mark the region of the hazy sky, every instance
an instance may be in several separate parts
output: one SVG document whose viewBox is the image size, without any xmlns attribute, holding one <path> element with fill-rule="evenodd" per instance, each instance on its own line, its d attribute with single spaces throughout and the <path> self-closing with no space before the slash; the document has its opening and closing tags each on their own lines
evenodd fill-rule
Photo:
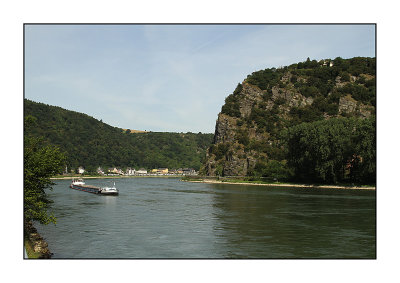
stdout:
<svg viewBox="0 0 400 283">
<path fill-rule="evenodd" d="M 214 133 L 216 119 L 225 99 L 246 76 L 257 70 L 288 65 L 302 61 L 309 57 L 317 60 L 336 57 L 349 58 L 357 56 L 375 57 L 375 25 L 369 25 L 25 25 L 25 98 L 75 111 L 82 112 L 113 126 L 124 128 L 153 131 Z"/>
</svg>

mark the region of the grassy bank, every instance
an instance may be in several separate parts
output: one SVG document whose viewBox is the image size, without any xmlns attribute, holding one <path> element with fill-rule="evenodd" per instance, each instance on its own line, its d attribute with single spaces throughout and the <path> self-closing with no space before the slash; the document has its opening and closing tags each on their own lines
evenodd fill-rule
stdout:
<svg viewBox="0 0 400 283">
<path fill-rule="evenodd" d="M 29 240 L 27 236 L 24 236 L 24 245 L 29 259 L 36 259 L 40 258 L 41 254 L 42 253 L 36 252 L 34 251 L 34 247 L 33 243 Z"/>
<path fill-rule="evenodd" d="M 51 258 L 51 252 L 49 251 L 47 242 L 44 239 L 38 232 L 36 228 L 34 227 L 32 222 L 28 221 L 30 222 L 24 223 L 24 246 L 29 259 L 46 259 Z"/>
</svg>

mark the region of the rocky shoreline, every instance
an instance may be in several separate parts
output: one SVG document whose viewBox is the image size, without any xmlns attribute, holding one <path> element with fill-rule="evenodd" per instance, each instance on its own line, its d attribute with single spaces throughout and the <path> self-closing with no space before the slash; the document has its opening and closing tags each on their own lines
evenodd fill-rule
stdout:
<svg viewBox="0 0 400 283">
<path fill-rule="evenodd" d="M 33 251 L 40 254 L 38 258 L 43 259 L 50 259 L 52 255 L 48 247 L 48 244 L 44 239 L 37 231 L 37 229 L 33 226 L 32 222 L 29 222 L 24 225 L 24 232 L 27 237 L 28 240 L 32 246 Z"/>
</svg>

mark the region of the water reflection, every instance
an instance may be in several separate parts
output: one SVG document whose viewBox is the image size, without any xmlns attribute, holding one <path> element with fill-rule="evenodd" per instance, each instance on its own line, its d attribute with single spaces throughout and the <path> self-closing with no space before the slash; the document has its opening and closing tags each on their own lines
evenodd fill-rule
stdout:
<svg viewBox="0 0 400 283">
<path fill-rule="evenodd" d="M 132 179 L 116 179 L 116 184 L 120 192 L 120 196 L 101 196 L 69 189 L 69 181 L 58 181 L 50 196 L 54 201 L 53 211 L 58 219 L 57 225 L 37 226 L 38 230 L 48 241 L 55 258 L 347 258 L 375 258 L 375 197 L 374 192 L 277 188 L 252 186 L 197 184 L 182 182 L 175 179 L 143 178 Z M 100 186 L 102 180 L 88 180 L 87 183 Z"/>
<path fill-rule="evenodd" d="M 228 257 L 253 258 L 375 258 L 375 219 L 374 196 L 370 193 L 353 196 L 355 192 L 345 192 L 314 190 L 306 190 L 241 186 L 214 185 L 215 190 L 221 192 L 214 195 L 213 205 L 217 219 L 214 229 L 216 235 L 225 239 Z"/>
</svg>

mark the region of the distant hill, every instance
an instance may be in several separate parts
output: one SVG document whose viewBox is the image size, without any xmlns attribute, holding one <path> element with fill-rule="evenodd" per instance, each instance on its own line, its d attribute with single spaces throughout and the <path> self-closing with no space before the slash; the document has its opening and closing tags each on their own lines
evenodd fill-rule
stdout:
<svg viewBox="0 0 400 283">
<path fill-rule="evenodd" d="M 227 96 L 217 119 L 213 144 L 208 151 L 202 172 L 207 175 L 238 176 L 256 176 L 273 177 L 287 175 L 294 170 L 295 177 L 299 178 L 302 171 L 302 181 L 309 177 L 311 181 L 336 181 L 351 179 L 350 168 L 355 175 L 355 166 L 350 163 L 359 160 L 357 167 L 364 166 L 364 179 L 373 180 L 375 176 L 375 116 L 376 94 L 376 58 L 357 57 L 345 60 L 339 57 L 333 60 L 329 59 L 319 61 L 307 59 L 306 61 L 279 68 L 273 68 L 257 71 L 249 75 L 243 82 L 238 84 L 233 93 Z M 350 136 L 346 137 L 347 146 L 340 147 L 345 137 L 326 147 L 326 151 L 322 153 L 323 141 L 331 142 L 335 137 L 334 130 L 338 134 L 347 132 Z M 360 143 L 364 135 L 368 141 L 368 151 L 366 150 L 367 142 Z M 334 154 L 342 159 L 334 163 Z M 294 164 L 303 164 L 303 168 L 295 168 Z M 306 136 L 315 137 L 315 140 L 306 140 Z M 289 139 L 296 134 L 300 140 Z M 346 132 L 350 125 L 355 131 Z M 303 123 L 310 123 L 311 127 L 306 127 Z M 298 160 L 292 160 L 296 152 Z M 333 120 L 327 124 L 320 121 Z M 312 146 L 316 145 L 312 150 L 306 149 Z M 302 146 L 293 143 L 303 142 Z M 325 158 L 324 162 L 316 159 Z M 365 132 L 359 133 L 358 128 Z M 310 169 L 305 173 L 305 168 Z"/>
<path fill-rule="evenodd" d="M 142 167 L 149 169 L 162 167 L 169 168 L 189 167 L 198 170 L 205 156 L 205 152 L 211 143 L 213 138 L 212 134 L 148 132 L 127 133 L 121 128 L 113 127 L 85 114 L 24 99 L 24 116 L 31 115 L 37 119 L 36 124 L 23 134 L 29 136 L 42 137 L 46 142 L 60 147 L 67 154 L 67 167 L 72 168 L 82 166 L 91 171 L 95 171 L 98 165 L 104 168 L 115 166 L 137 168 Z"/>
</svg>

